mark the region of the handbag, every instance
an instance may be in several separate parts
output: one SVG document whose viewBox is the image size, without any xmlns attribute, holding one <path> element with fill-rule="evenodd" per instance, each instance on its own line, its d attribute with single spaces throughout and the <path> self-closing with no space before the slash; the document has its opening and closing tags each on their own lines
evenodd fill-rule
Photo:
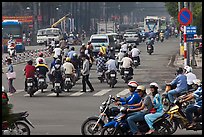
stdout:
<svg viewBox="0 0 204 137">
<path fill-rule="evenodd" d="M 153 107 L 150 111 L 150 113 L 156 113 L 156 109 L 154 108 Z"/>
<path fill-rule="evenodd" d="M 10 79 L 16 79 L 16 72 L 10 72 L 6 73 L 7 78 Z"/>
</svg>

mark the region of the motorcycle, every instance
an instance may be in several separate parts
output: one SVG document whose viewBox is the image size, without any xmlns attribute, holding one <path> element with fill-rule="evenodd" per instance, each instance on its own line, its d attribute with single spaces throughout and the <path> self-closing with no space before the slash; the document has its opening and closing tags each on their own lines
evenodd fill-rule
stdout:
<svg viewBox="0 0 204 137">
<path fill-rule="evenodd" d="M 37 90 L 38 90 L 36 86 L 35 88 L 35 82 L 33 78 L 27 78 L 26 82 L 27 86 L 27 92 L 30 96 L 31 98 Z"/>
<path fill-rule="evenodd" d="M 171 124 L 170 128 L 171 128 L 170 134 L 173 134 L 178 128 L 183 129 L 185 128 L 187 130 L 192 130 L 196 131 L 198 130 L 202 130 L 202 109 L 198 115 L 194 116 L 194 121 L 197 123 L 191 128 L 187 128 L 188 122 L 186 118 L 186 115 L 184 114 L 183 103 L 180 103 L 180 98 L 178 98 L 174 101 L 175 105 L 167 112 L 168 116 L 167 119 L 170 123 Z"/>
<path fill-rule="evenodd" d="M 147 47 L 147 54 L 148 52 L 150 56 L 152 54 L 154 50 L 153 45 L 148 44 Z"/>
<path fill-rule="evenodd" d="M 179 37 L 178 36 L 178 33 L 175 33 L 175 38 Z"/>
<path fill-rule="evenodd" d="M 175 85 L 171 85 L 167 83 L 165 88 L 165 92 L 162 94 L 162 100 L 163 108 L 164 112 L 167 112 L 170 108 L 170 101 L 168 97 L 168 93 L 171 89 L 175 89 L 177 87 Z M 194 89 L 190 89 L 192 90 L 185 91 L 175 95 L 177 97 L 181 97 L 186 95 L 192 92 L 193 90 L 194 92 Z"/>
<path fill-rule="evenodd" d="M 82 123 L 81 130 L 82 135 L 99 135 L 103 126 L 104 124 L 105 126 L 106 121 L 108 122 L 112 121 L 115 116 L 119 113 L 119 111 L 118 107 L 110 107 L 110 105 L 114 102 L 115 102 L 114 96 L 113 98 L 112 95 L 109 95 L 108 99 L 102 103 L 102 106 L 100 106 L 100 114 L 98 115 L 89 117 Z"/>
<path fill-rule="evenodd" d="M 124 83 L 129 83 L 127 82 L 133 78 L 129 73 L 130 73 L 130 68 L 125 68 L 124 71 L 124 76 L 123 74 L 122 79 L 126 82 Z"/>
<path fill-rule="evenodd" d="M 13 43 L 12 42 L 10 48 L 8 48 L 8 53 L 10 57 L 15 57 L 16 55 L 15 44 Z"/>
<path fill-rule="evenodd" d="M 110 86 L 111 88 L 115 88 L 114 87 L 117 82 L 117 78 L 116 77 L 117 73 L 113 70 L 111 70 L 108 74 L 107 82 Z"/>
<path fill-rule="evenodd" d="M 41 89 L 41 93 L 43 93 L 43 90 L 46 89 L 47 89 L 48 85 L 47 85 L 45 76 L 41 75 L 39 75 L 38 78 L 38 88 Z"/>
<path fill-rule="evenodd" d="M 100 81 L 100 83 L 103 83 L 105 79 L 105 73 L 102 69 L 102 71 L 98 72 L 98 78 Z"/>
<path fill-rule="evenodd" d="M 67 91 L 68 92 L 69 92 L 71 88 L 72 88 L 74 84 L 71 79 L 71 75 L 65 75 L 64 87 Z"/>
<path fill-rule="evenodd" d="M 164 33 L 160 33 L 160 41 L 163 42 L 164 40 Z"/>
<path fill-rule="evenodd" d="M 155 39 L 158 43 L 159 39 L 159 35 L 156 35 L 156 39 Z"/>
<path fill-rule="evenodd" d="M 127 107 L 122 106 L 120 109 L 120 112 L 116 117 L 115 116 L 113 120 L 109 122 L 104 125 L 101 131 L 101 135 L 133 135 L 128 124 L 127 119 L 126 121 L 128 112 L 127 111 Z M 166 116 L 165 114 L 155 120 L 153 126 L 155 129 L 157 131 L 152 134 L 164 135 L 168 135 L 170 131 L 170 127 L 169 129 L 170 123 L 166 120 Z M 149 127 L 146 122 L 147 121 L 139 121 L 141 122 L 137 122 L 138 128 L 140 132 L 144 135 L 145 133 L 149 131 Z"/>
<path fill-rule="evenodd" d="M 139 66 L 138 58 L 140 57 L 134 57 L 132 58 L 133 60 L 133 64 L 136 69 L 138 65 Z"/>
<path fill-rule="evenodd" d="M 54 93 L 55 91 L 57 98 L 62 91 L 61 88 L 61 82 L 60 81 L 55 79 L 54 84 Z"/>
<path fill-rule="evenodd" d="M 2 124 L 2 135 L 30 135 L 30 129 L 28 125 L 29 125 L 33 128 L 34 128 L 33 124 L 27 119 L 28 115 L 29 115 L 26 110 L 25 112 L 18 113 L 14 113 L 10 114 L 11 118 L 10 122 L 6 121 L 3 121 Z"/>
</svg>

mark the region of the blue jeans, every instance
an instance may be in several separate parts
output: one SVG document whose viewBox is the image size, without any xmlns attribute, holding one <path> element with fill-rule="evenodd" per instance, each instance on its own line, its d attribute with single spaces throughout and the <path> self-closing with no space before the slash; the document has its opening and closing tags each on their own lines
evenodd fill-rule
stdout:
<svg viewBox="0 0 204 137">
<path fill-rule="evenodd" d="M 193 118 L 192 115 L 194 113 L 198 113 L 198 107 L 197 107 L 192 104 L 188 105 L 185 111 L 187 120 L 190 122 L 188 123 L 192 123 Z"/>
<path fill-rule="evenodd" d="M 171 103 L 174 103 L 175 97 L 174 99 L 174 95 L 179 93 L 177 90 L 173 89 L 174 90 L 170 90 L 168 93 L 168 97 Z"/>
<path fill-rule="evenodd" d="M 144 119 L 144 117 L 146 113 L 142 112 L 133 112 L 133 114 L 132 112 L 130 116 L 128 116 L 127 121 L 133 134 L 137 133 L 138 132 L 138 128 L 136 122 L 141 121 L 145 120 Z"/>
</svg>

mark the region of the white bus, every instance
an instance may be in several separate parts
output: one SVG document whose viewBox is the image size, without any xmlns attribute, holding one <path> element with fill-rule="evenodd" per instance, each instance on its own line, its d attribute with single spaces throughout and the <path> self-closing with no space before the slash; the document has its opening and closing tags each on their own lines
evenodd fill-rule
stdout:
<svg viewBox="0 0 204 137">
<path fill-rule="evenodd" d="M 157 32 L 159 30 L 160 26 L 159 21 L 159 17 L 157 16 L 146 16 L 146 18 L 144 18 L 144 26 L 145 32 L 149 32 L 152 31 Z"/>
</svg>

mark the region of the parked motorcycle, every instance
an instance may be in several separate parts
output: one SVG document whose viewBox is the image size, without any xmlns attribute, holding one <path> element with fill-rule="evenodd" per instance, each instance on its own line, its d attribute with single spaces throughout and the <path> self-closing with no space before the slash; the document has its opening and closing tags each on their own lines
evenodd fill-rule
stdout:
<svg viewBox="0 0 204 137">
<path fill-rule="evenodd" d="M 71 88 L 72 88 L 74 84 L 71 79 L 71 75 L 65 75 L 64 87 L 67 91 L 68 92 L 69 92 Z"/>
<path fill-rule="evenodd" d="M 2 135 L 30 135 L 30 129 L 28 125 L 29 125 L 33 128 L 34 128 L 33 124 L 27 119 L 28 115 L 29 115 L 26 110 L 25 112 L 17 113 L 13 113 L 9 115 L 11 115 L 11 119 L 10 122 L 6 121 L 3 121 L 2 124 Z"/>
<path fill-rule="evenodd" d="M 100 106 L 100 114 L 98 115 L 89 117 L 82 123 L 81 130 L 82 135 L 99 135 L 103 126 L 106 122 L 107 120 L 107 122 L 112 121 L 113 118 L 119 113 L 119 109 L 116 107 L 110 107 L 110 106 L 114 101 L 115 103 L 115 100 L 113 96 L 111 95 L 109 95 L 108 99 L 102 103 L 102 106 Z"/>
<path fill-rule="evenodd" d="M 111 88 L 115 88 L 114 87 L 117 82 L 117 77 L 116 79 L 117 74 L 116 71 L 112 70 L 108 73 L 107 83 L 110 85 Z"/>
<path fill-rule="evenodd" d="M 129 83 L 127 82 L 133 78 L 131 74 L 130 76 L 130 68 L 125 68 L 124 71 L 124 75 L 122 75 L 122 79 L 126 82 L 124 83 Z"/>
<path fill-rule="evenodd" d="M 101 135 L 132 135 L 132 133 L 128 124 L 127 119 L 126 121 L 128 112 L 127 111 L 127 107 L 123 107 L 123 105 L 120 109 L 120 113 L 115 117 L 114 118 L 113 120 L 109 122 L 104 125 L 101 131 Z M 166 116 L 165 114 L 155 120 L 153 126 L 155 128 L 156 132 L 152 134 L 164 135 L 168 135 L 170 131 L 169 127 L 170 125 L 170 123 L 166 120 Z M 149 131 L 149 127 L 146 122 L 147 121 L 139 121 L 141 122 L 137 122 L 138 128 L 141 133 L 144 134 Z"/>
<path fill-rule="evenodd" d="M 33 78 L 27 78 L 26 82 L 27 86 L 27 92 L 30 96 L 31 98 L 37 90 L 38 90 L 36 86 L 35 88 L 35 82 Z"/>
<path fill-rule="evenodd" d="M 197 131 L 198 130 L 202 130 L 202 108 L 199 114 L 194 116 L 194 121 L 196 122 L 195 126 L 191 128 L 187 128 L 188 122 L 186 118 L 186 116 L 184 112 L 185 109 L 183 109 L 183 103 L 180 103 L 180 98 L 177 98 L 174 103 L 176 104 L 166 113 L 170 116 L 167 117 L 167 120 L 169 120 L 171 125 L 170 127 L 171 129 L 170 134 L 173 134 L 178 128 L 182 129 L 191 130 Z"/>
</svg>

